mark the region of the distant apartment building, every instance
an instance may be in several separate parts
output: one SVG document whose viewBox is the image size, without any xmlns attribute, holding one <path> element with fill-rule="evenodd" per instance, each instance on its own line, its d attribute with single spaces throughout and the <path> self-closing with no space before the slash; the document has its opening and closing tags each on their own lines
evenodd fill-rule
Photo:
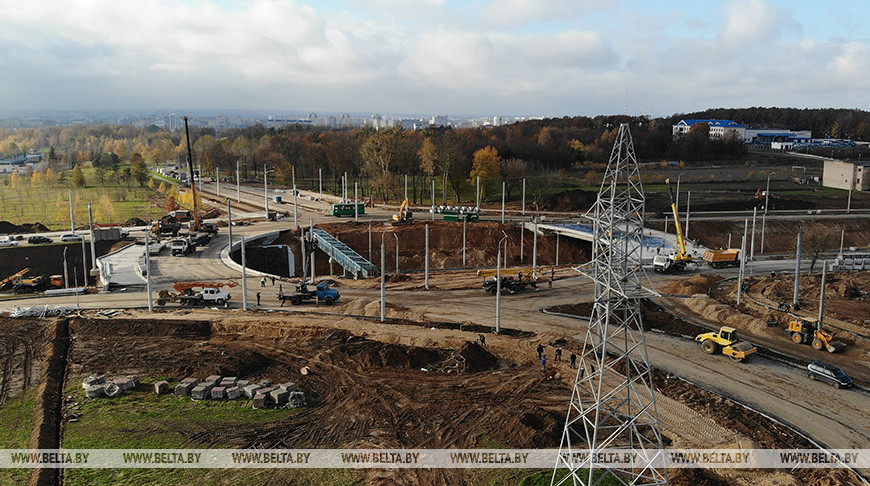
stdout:
<svg viewBox="0 0 870 486">
<path fill-rule="evenodd" d="M 865 191 L 870 190 L 870 178 L 867 174 L 870 169 L 870 162 L 847 162 L 836 160 L 825 160 L 823 172 L 822 186 L 846 190 L 850 189 L 860 191 Z"/>
<path fill-rule="evenodd" d="M 448 127 L 449 123 L 448 117 L 444 115 L 434 115 L 430 121 L 430 125 L 438 127 Z"/>
<path fill-rule="evenodd" d="M 674 138 L 687 134 L 695 124 L 705 124 L 709 125 L 709 138 L 724 138 L 733 137 L 744 141 L 746 128 L 745 126 L 731 120 L 703 119 L 683 119 L 672 126 L 672 134 Z"/>
</svg>

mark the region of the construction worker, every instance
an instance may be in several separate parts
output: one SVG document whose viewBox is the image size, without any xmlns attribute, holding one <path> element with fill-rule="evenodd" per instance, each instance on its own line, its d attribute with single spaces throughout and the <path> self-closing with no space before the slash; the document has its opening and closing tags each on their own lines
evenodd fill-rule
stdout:
<svg viewBox="0 0 870 486">
<path fill-rule="evenodd" d="M 271 281 L 273 287 L 275 284 L 276 278 L 275 276 L 271 276 Z"/>
<path fill-rule="evenodd" d="M 537 352 L 539 360 L 541 358 L 542 358 L 544 350 L 544 346 L 541 344 L 539 344 L 537 348 Z"/>
<path fill-rule="evenodd" d="M 266 278 L 264 275 L 261 280 L 261 287 L 265 287 L 266 285 Z"/>
<path fill-rule="evenodd" d="M 576 369 L 576 359 L 577 357 L 575 353 L 573 351 L 570 356 L 570 368 L 572 369 Z"/>
<path fill-rule="evenodd" d="M 260 292 L 257 292 L 256 296 L 257 300 L 257 305 L 260 306 L 261 300 L 261 296 Z"/>
<path fill-rule="evenodd" d="M 555 351 L 555 361 L 561 361 L 562 349 L 561 347 L 557 347 Z"/>
<path fill-rule="evenodd" d="M 542 371 L 545 375 L 546 373 L 546 358 L 545 356 L 541 356 L 541 361 Z"/>
<path fill-rule="evenodd" d="M 480 334 L 479 333 L 479 337 L 480 343 L 482 347 L 486 347 L 485 336 L 486 335 Z"/>
</svg>

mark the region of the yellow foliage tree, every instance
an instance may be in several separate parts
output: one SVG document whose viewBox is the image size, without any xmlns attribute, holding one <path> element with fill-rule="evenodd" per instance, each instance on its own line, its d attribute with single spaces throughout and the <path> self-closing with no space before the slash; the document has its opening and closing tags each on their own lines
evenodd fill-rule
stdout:
<svg viewBox="0 0 870 486">
<path fill-rule="evenodd" d="M 165 181 L 162 181 L 158 188 L 159 191 L 163 193 L 166 193 L 167 189 Z"/>
<path fill-rule="evenodd" d="M 13 189 L 18 189 L 22 184 L 22 178 L 18 171 L 16 170 L 17 171 L 13 171 L 11 178 L 10 183 Z"/>
<path fill-rule="evenodd" d="M 43 185 L 45 181 L 44 180 L 44 173 L 41 171 L 36 171 L 31 178 L 31 186 L 34 187 L 39 187 Z"/>
<path fill-rule="evenodd" d="M 156 184 L 153 178 L 149 178 L 149 180 L 148 184 L 147 184 L 149 188 L 154 189 Z"/>
<path fill-rule="evenodd" d="M 114 207 L 114 205 L 111 199 L 107 194 L 104 194 L 99 197 L 97 208 L 97 218 L 102 221 L 107 223 L 110 222 L 114 222 L 117 218 L 117 213 Z"/>
</svg>

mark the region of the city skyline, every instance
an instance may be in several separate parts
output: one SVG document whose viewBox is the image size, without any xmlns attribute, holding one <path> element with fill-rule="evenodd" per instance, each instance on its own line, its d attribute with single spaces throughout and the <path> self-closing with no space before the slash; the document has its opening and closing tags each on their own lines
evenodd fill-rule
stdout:
<svg viewBox="0 0 870 486">
<path fill-rule="evenodd" d="M 0 87 L 6 94 L 0 111 L 120 110 L 125 111 L 239 110 L 270 111 L 277 116 L 310 112 L 393 113 L 460 116 L 551 116 L 613 114 L 666 116 L 717 107 L 769 106 L 867 108 L 859 103 L 867 98 L 869 5 L 822 5 L 805 1 L 763 0 L 714 1 L 690 5 L 680 2 L 525 0 L 482 2 L 441 0 L 352 2 L 343 0 L 232 0 L 112 2 L 101 0 L 79 5 L 50 0 L 13 3 L 2 10 L 4 51 Z"/>
</svg>

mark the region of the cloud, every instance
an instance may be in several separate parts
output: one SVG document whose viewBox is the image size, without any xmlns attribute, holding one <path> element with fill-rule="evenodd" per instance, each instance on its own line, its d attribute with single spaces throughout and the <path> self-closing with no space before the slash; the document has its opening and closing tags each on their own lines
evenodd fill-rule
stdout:
<svg viewBox="0 0 870 486">
<path fill-rule="evenodd" d="M 613 7 L 620 3 L 616 0 L 588 0 L 584 1 L 572 0 L 492 0 L 485 10 L 483 16 L 483 20 L 491 25 L 512 27 L 530 22 L 547 21 L 562 21 L 608 7 Z"/>
</svg>

